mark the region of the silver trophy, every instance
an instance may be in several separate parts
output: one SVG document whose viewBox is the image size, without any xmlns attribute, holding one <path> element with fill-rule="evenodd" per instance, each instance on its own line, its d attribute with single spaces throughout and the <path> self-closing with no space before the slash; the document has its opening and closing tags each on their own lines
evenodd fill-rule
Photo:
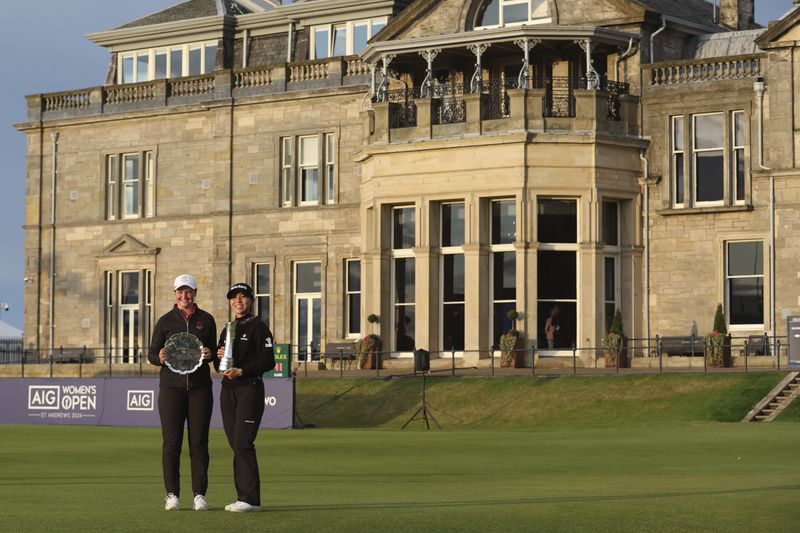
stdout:
<svg viewBox="0 0 800 533">
<path fill-rule="evenodd" d="M 233 342 L 235 334 L 235 321 L 230 321 L 226 327 L 226 334 L 224 346 L 224 352 L 219 365 L 219 372 L 224 372 L 229 369 L 233 362 L 232 358 Z"/>
<path fill-rule="evenodd" d="M 188 333 L 178 333 L 171 336 L 164 345 L 164 349 L 167 355 L 165 364 L 172 372 L 185 375 L 193 372 L 203 364 L 202 342 L 195 335 Z"/>
</svg>

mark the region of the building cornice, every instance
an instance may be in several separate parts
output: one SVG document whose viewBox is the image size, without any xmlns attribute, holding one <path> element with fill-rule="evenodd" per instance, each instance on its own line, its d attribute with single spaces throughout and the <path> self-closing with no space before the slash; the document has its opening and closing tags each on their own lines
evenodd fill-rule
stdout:
<svg viewBox="0 0 800 533">
<path fill-rule="evenodd" d="M 88 34 L 86 38 L 97 44 L 115 51 L 135 48 L 144 45 L 150 45 L 155 41 L 184 41 L 189 38 L 193 39 L 203 33 L 212 33 L 220 37 L 227 31 L 232 31 L 236 26 L 236 17 L 222 16 L 212 16 L 139 27 L 117 29 Z"/>
<path fill-rule="evenodd" d="M 375 63 L 383 56 L 389 54 L 411 53 L 422 50 L 436 48 L 442 49 L 463 48 L 469 45 L 511 42 L 521 39 L 558 40 L 587 40 L 622 47 L 627 47 L 631 38 L 636 42 L 641 38 L 636 34 L 598 27 L 541 25 L 537 26 L 517 26 L 492 29 L 478 30 L 453 34 L 419 37 L 401 40 L 376 42 L 368 45 L 360 56 L 370 63 Z"/>
</svg>

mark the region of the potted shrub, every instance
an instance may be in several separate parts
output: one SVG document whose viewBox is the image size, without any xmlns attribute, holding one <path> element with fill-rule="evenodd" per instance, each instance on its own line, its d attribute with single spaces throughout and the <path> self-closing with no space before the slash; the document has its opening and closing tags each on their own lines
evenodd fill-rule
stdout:
<svg viewBox="0 0 800 533">
<path fill-rule="evenodd" d="M 510 310 L 506 315 L 512 324 L 511 329 L 502 335 L 499 342 L 499 348 L 501 352 L 501 367 L 507 367 L 520 368 L 524 367 L 524 352 L 522 349 L 522 343 L 519 331 L 513 326 L 519 317 L 519 313 L 515 310 Z"/>
<path fill-rule="evenodd" d="M 713 367 L 731 367 L 731 336 L 727 334 L 727 328 L 724 314 L 722 310 L 722 305 L 718 304 L 715 315 L 713 331 L 705 337 L 705 349 L 706 365 Z"/>
<path fill-rule="evenodd" d="M 617 366 L 617 356 L 619 356 L 619 367 L 627 367 L 627 338 L 624 334 L 622 315 L 620 309 L 616 309 L 610 326 L 606 336 L 601 339 L 601 343 L 604 354 L 605 366 L 608 368 Z"/>
<path fill-rule="evenodd" d="M 359 340 L 356 347 L 357 359 L 357 365 L 359 369 L 375 369 L 377 366 L 378 354 L 382 348 L 382 342 L 380 337 L 372 332 Z M 367 320 L 371 326 L 371 330 L 374 331 L 374 325 L 379 322 L 379 317 L 375 314 L 369 314 Z"/>
</svg>

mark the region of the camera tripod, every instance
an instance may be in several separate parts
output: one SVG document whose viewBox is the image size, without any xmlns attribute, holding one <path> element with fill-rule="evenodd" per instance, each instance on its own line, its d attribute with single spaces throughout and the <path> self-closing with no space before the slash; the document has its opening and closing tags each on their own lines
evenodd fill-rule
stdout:
<svg viewBox="0 0 800 533">
<path fill-rule="evenodd" d="M 426 395 L 426 373 L 423 371 L 422 380 L 422 405 L 402 427 L 401 429 L 405 429 L 408 425 L 420 415 L 424 421 L 427 429 L 430 429 L 429 417 L 433 421 L 437 428 L 441 430 L 441 427 L 436 420 L 427 404 Z"/>
</svg>

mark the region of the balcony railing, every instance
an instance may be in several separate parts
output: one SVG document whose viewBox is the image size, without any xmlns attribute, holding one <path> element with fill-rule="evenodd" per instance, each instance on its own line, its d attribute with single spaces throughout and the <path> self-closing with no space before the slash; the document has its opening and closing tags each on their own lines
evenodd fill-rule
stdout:
<svg viewBox="0 0 800 533">
<path fill-rule="evenodd" d="M 567 118 L 575 116 L 575 101 L 574 90 L 586 88 L 586 78 L 554 77 L 550 78 L 529 78 L 527 86 L 532 89 L 544 89 L 542 112 L 543 117 L 563 117 Z M 444 124 L 464 122 L 466 110 L 464 95 L 470 92 L 469 84 L 436 84 L 428 91 L 434 102 L 432 124 Z M 511 116 L 511 103 L 507 90 L 519 88 L 519 79 L 513 78 L 483 81 L 481 90 L 485 100 L 483 111 L 483 119 L 503 119 Z M 386 91 L 386 100 L 397 105 L 392 106 L 391 127 L 399 128 L 416 126 L 416 110 L 413 101 L 425 93 L 420 87 Z M 629 84 L 602 79 L 598 90 L 607 95 L 607 119 L 616 121 L 620 121 L 620 96 L 629 92 Z"/>
</svg>

